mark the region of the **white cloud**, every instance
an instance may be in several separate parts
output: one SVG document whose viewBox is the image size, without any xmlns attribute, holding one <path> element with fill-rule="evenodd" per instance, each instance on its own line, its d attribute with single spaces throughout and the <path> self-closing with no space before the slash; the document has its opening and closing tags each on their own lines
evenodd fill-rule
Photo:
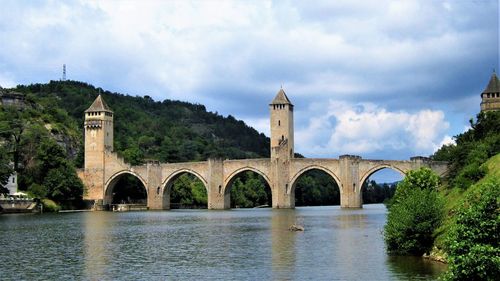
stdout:
<svg viewBox="0 0 500 281">
<path fill-rule="evenodd" d="M 305 142 L 312 145 L 303 148 L 304 153 L 344 153 L 339 147 L 356 152 L 382 151 L 387 148 L 403 151 L 409 147 L 416 152 L 432 150 L 432 143 L 439 143 L 445 123 L 439 109 L 444 109 L 453 129 L 461 127 L 464 120 L 457 115 L 477 111 L 478 105 L 464 101 L 481 92 L 493 66 L 498 68 L 498 2 L 494 0 L 478 1 L 363 1 L 315 1 L 314 5 L 308 2 L 295 1 L 80 1 L 67 2 L 41 1 L 15 1 L 3 3 L 0 12 L 0 85 L 9 86 L 21 83 L 43 82 L 60 78 L 62 63 L 67 65 L 69 79 L 84 81 L 109 90 L 134 95 L 147 94 L 158 100 L 169 98 L 201 103 L 210 110 L 244 119 L 261 131 L 267 132 L 267 105 L 282 83 L 296 103 L 298 126 Z M 348 111 L 344 114 L 317 115 L 312 104 L 323 104 L 330 99 L 341 101 L 346 110 L 332 104 L 326 112 Z M 370 141 L 400 132 L 413 137 L 413 144 L 404 138 L 389 137 L 383 142 Z M 361 104 L 361 112 L 350 112 L 348 104 Z M 370 137 L 361 139 L 359 131 Z M 379 122 L 393 124 L 380 127 Z M 333 128 L 340 133 L 332 136 Z M 430 129 L 423 125 L 431 121 Z M 378 105 L 370 109 L 370 102 Z"/>
<path fill-rule="evenodd" d="M 263 133 L 267 136 L 270 136 L 270 123 L 269 118 L 243 118 L 242 120 L 248 125 L 252 127 L 258 131 L 258 132 Z"/>
<path fill-rule="evenodd" d="M 413 113 L 401 111 L 391 112 L 373 104 L 349 104 L 340 102 L 330 101 L 328 105 L 323 107 L 319 112 L 317 107 L 315 115 L 310 117 L 308 126 L 304 128 L 299 128 L 296 134 L 296 151 L 311 156 L 329 156 L 341 154 L 356 154 L 364 156 L 378 155 L 382 152 L 392 157 L 418 155 L 430 155 L 442 141 L 449 124 L 445 119 L 443 111 L 423 110 Z M 329 136 L 326 142 L 324 135 Z"/>
</svg>

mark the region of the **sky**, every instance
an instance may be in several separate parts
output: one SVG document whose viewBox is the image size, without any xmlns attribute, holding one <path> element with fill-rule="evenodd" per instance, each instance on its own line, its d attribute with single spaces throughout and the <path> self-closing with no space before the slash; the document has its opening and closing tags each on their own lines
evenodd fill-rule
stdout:
<svg viewBox="0 0 500 281">
<path fill-rule="evenodd" d="M 494 0 L 320 1 L 43 1 L 0 1 L 0 86 L 7 88 L 20 84 L 43 83 L 62 78 L 62 65 L 66 63 L 67 79 L 82 81 L 107 90 L 135 96 L 149 95 L 156 100 L 173 99 L 202 104 L 209 110 L 225 116 L 232 115 L 269 136 L 269 104 L 282 86 L 295 107 L 295 151 L 307 157 L 334 158 L 344 154 L 359 155 L 366 159 L 389 159 L 404 160 L 417 155 L 428 156 L 443 144 L 453 142 L 453 137 L 467 129 L 470 121 L 480 110 L 480 94 L 485 88 L 494 70 L 499 71 L 499 2 Z"/>
</svg>

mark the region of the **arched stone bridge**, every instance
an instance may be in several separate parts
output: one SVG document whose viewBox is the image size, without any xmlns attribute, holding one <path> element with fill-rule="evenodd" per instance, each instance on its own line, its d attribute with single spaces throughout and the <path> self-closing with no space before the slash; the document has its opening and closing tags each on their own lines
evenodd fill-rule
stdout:
<svg viewBox="0 0 500 281">
<path fill-rule="evenodd" d="M 361 188 L 364 181 L 373 173 L 384 168 L 389 168 L 404 174 L 410 170 L 425 166 L 429 167 L 440 175 L 445 174 L 447 167 L 446 163 L 434 162 L 422 157 L 414 157 L 407 161 L 375 160 L 365 160 L 358 156 L 345 155 L 337 159 L 300 159 L 294 158 L 293 106 L 281 88 L 275 98 L 269 106 L 270 114 L 271 141 L 270 143 L 271 157 L 266 159 L 224 160 L 212 159 L 202 162 L 177 163 L 173 164 L 154 162 L 139 166 L 132 166 L 126 163 L 113 152 L 113 113 L 99 95 L 91 106 L 85 112 L 85 164 L 79 175 L 87 189 L 83 199 L 95 201 L 97 206 L 111 204 L 113 197 L 113 189 L 121 175 L 130 174 L 138 178 L 146 188 L 147 196 L 147 206 L 151 209 L 170 209 L 170 189 L 176 178 L 184 173 L 189 173 L 199 178 L 206 188 L 208 196 L 208 209 L 226 209 L 230 207 L 230 190 L 232 183 L 238 174 L 245 171 L 254 171 L 266 180 L 272 191 L 272 203 L 274 208 L 295 208 L 295 186 L 298 179 L 303 173 L 313 169 L 322 170 L 332 177 L 340 188 L 341 207 L 358 208 L 362 206 Z"/>
<path fill-rule="evenodd" d="M 393 169 L 403 175 L 409 171 L 424 166 L 431 168 L 439 175 L 443 175 L 447 171 L 446 163 L 434 162 L 422 157 L 415 157 L 407 161 L 381 160 L 366 160 L 356 156 L 346 155 L 336 159 L 310 159 L 306 158 L 290 159 L 288 163 L 288 173 L 278 175 L 272 171 L 283 170 L 278 163 L 274 163 L 269 158 L 263 159 L 228 160 L 212 159 L 203 162 L 169 163 L 150 162 L 139 166 L 131 166 L 126 163 L 114 153 L 106 152 L 104 158 L 106 170 L 82 171 L 82 178 L 84 182 L 91 183 L 88 190 L 97 194 L 87 194 L 87 197 L 96 198 L 103 198 L 103 204 L 111 204 L 113 187 L 123 174 L 130 174 L 138 178 L 146 188 L 147 194 L 147 206 L 151 209 L 170 209 L 170 195 L 173 182 L 183 173 L 188 173 L 197 177 L 205 186 L 208 196 L 208 209 L 230 209 L 230 190 L 232 183 L 241 172 L 252 171 L 262 176 L 267 182 L 272 192 L 273 208 L 295 208 L 295 186 L 299 177 L 306 172 L 315 169 L 323 171 L 332 177 L 340 189 L 341 201 L 341 206 L 347 208 L 362 208 L 362 195 L 361 188 L 363 183 L 369 176 L 378 171 L 385 168 Z M 285 182 L 281 186 L 279 182 Z"/>
</svg>

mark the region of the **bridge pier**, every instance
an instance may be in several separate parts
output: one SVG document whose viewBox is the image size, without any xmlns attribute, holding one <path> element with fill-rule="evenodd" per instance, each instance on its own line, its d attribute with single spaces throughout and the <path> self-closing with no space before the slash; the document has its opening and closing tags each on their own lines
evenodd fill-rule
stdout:
<svg viewBox="0 0 500 281">
<path fill-rule="evenodd" d="M 348 155 L 343 155 L 339 157 L 340 174 L 341 180 L 341 186 L 339 186 L 341 195 L 341 208 L 362 208 L 362 196 L 361 191 L 362 183 L 360 182 L 359 169 L 359 162 L 362 158 L 360 156 Z"/>
<path fill-rule="evenodd" d="M 223 186 L 224 177 L 223 174 L 223 163 L 222 159 L 208 159 L 208 168 L 207 189 L 208 209 L 218 210 L 230 208 L 230 201 L 229 194 L 225 194 Z"/>
<path fill-rule="evenodd" d="M 149 209 L 154 210 L 161 210 L 170 207 L 168 206 L 164 206 L 164 202 L 163 197 L 161 185 L 162 185 L 161 180 L 161 167 L 159 161 L 152 161 L 147 164 L 146 170 L 147 172 L 147 184 L 146 188 L 147 192 L 147 205 Z"/>
</svg>

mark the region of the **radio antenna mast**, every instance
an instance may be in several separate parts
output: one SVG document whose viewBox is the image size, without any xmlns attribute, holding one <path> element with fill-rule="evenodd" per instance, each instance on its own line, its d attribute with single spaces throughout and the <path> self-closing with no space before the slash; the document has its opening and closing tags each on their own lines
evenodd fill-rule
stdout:
<svg viewBox="0 0 500 281">
<path fill-rule="evenodd" d="M 66 81 L 66 64 L 63 64 L 63 70 L 62 77 L 62 81 Z"/>
</svg>

